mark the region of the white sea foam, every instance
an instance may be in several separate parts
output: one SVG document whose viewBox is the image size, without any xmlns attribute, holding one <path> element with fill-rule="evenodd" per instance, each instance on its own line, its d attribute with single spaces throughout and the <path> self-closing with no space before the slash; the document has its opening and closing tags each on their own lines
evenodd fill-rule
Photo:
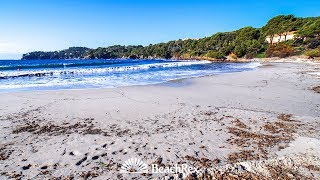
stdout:
<svg viewBox="0 0 320 180">
<path fill-rule="evenodd" d="M 252 69 L 256 68 L 262 65 L 261 64 L 260 62 L 252 62 L 250 63 L 234 63 L 232 64 L 232 68 L 239 69 L 246 69 L 244 68 Z"/>
<path fill-rule="evenodd" d="M 209 61 L 184 61 L 180 62 L 170 62 L 129 66 L 98 68 L 92 68 L 88 69 L 82 68 L 69 69 L 65 71 L 63 69 L 51 71 L 52 70 L 34 71 L 28 71 L 27 74 L 44 73 L 52 73 L 53 76 L 38 77 L 30 78 L 14 78 L 5 80 L 0 83 L 0 90 L 5 91 L 15 90 L 42 89 L 54 89 L 83 88 L 102 87 L 106 88 L 111 87 L 117 87 L 135 85 L 143 85 L 160 83 L 178 79 L 203 76 L 208 75 L 241 71 L 241 69 L 246 70 L 258 67 L 261 63 L 238 63 L 234 64 L 230 63 L 224 64 L 209 64 Z M 175 67 L 196 65 L 197 64 L 207 64 L 210 66 L 202 66 L 199 68 L 180 68 L 164 69 L 168 67 Z M 15 76 L 22 75 L 27 72 L 3 72 L 2 76 Z M 136 70 L 145 70 L 147 71 L 137 71 L 134 73 L 113 73 L 111 72 L 132 71 Z M 75 74 L 75 76 L 69 77 L 65 76 L 63 73 L 70 74 Z M 163 69 L 149 70 L 147 70 L 152 68 L 165 68 Z M 103 73 L 109 73 L 106 75 Z"/>
<path fill-rule="evenodd" d="M 39 70 L 17 71 L 13 71 L 1 72 L 0 77 L 10 77 L 28 75 L 33 76 L 31 75 L 42 74 L 49 74 L 53 75 L 68 74 L 100 74 L 112 72 L 130 71 L 141 70 L 145 70 L 153 68 L 164 68 L 173 67 L 190 66 L 198 64 L 205 64 L 212 63 L 209 61 L 182 61 L 178 62 L 157 63 L 149 64 L 138 65 L 128 66 L 113 66 L 101 68 L 72 68 L 64 70 L 65 69 L 53 70 Z"/>
</svg>

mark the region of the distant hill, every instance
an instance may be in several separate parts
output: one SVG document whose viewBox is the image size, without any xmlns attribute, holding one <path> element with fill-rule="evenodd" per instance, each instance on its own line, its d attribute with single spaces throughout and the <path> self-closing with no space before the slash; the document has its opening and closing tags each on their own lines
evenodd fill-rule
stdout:
<svg viewBox="0 0 320 180">
<path fill-rule="evenodd" d="M 58 51 L 52 51 L 48 52 L 38 51 L 28 53 L 23 55 L 22 59 L 27 60 L 32 60 L 39 59 L 37 60 L 46 59 L 77 59 L 84 58 L 87 53 L 91 50 L 90 48 L 82 47 L 71 47 L 69 48 L 64 50 Z"/>
<path fill-rule="evenodd" d="M 39 51 L 27 53 L 23 55 L 22 59 L 102 59 L 125 58 L 164 58 L 168 59 L 172 58 L 179 59 L 224 59 L 228 56 L 232 56 L 235 58 L 242 57 L 246 58 L 263 57 L 283 57 L 305 53 L 312 57 L 320 56 L 320 17 L 299 18 L 292 15 L 279 15 L 269 20 L 266 25 L 261 28 L 245 27 L 235 31 L 229 32 L 220 32 L 208 37 L 197 39 L 191 39 L 177 40 L 145 46 L 124 46 L 118 45 L 93 49 L 82 47 L 72 47 L 68 49 L 60 51 L 46 52 Z M 286 36 L 288 32 L 295 32 L 294 38 L 280 37 L 278 36 Z M 275 39 L 281 39 L 282 42 L 277 43 Z M 272 43 L 268 44 L 267 40 Z"/>
</svg>

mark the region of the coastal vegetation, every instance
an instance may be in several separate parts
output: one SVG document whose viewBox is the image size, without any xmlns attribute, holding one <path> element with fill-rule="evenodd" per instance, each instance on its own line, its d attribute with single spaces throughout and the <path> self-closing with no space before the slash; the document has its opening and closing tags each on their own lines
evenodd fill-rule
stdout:
<svg viewBox="0 0 320 180">
<path fill-rule="evenodd" d="M 22 59 L 102 59 L 125 58 L 130 58 L 134 59 L 138 58 L 195 59 L 223 60 L 231 57 L 232 59 L 243 58 L 249 59 L 253 58 L 272 57 L 278 57 L 282 58 L 294 55 L 300 55 L 304 54 L 312 58 L 319 56 L 320 40 L 320 17 L 299 18 L 292 15 L 279 15 L 269 20 L 266 25 L 261 28 L 245 27 L 235 31 L 229 32 L 220 32 L 208 37 L 197 39 L 182 39 L 171 41 L 165 43 L 151 44 L 147 46 L 124 46 L 118 45 L 93 49 L 82 47 L 72 47 L 68 49 L 60 51 L 44 52 L 39 51 L 27 53 L 23 55 Z M 289 33 L 294 34 L 294 38 L 289 38 Z M 268 37 L 270 42 L 265 41 Z M 280 40 L 275 42 L 276 38 Z"/>
<path fill-rule="evenodd" d="M 71 47 L 69 48 L 64 50 L 58 51 L 45 52 L 41 51 L 37 51 L 28 53 L 23 55 L 22 59 L 71 59 L 84 58 L 86 53 L 88 53 L 90 49 L 85 47 Z"/>
</svg>

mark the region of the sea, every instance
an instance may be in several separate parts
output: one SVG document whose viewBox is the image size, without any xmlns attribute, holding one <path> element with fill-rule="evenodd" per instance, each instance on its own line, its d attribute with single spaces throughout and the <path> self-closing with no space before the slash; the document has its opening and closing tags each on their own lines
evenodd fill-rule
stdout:
<svg viewBox="0 0 320 180">
<path fill-rule="evenodd" d="M 245 63 L 215 63 L 208 61 L 186 60 L 177 60 L 147 59 L 143 60 L 129 59 L 95 59 L 93 60 L 0 60 L 0 92 L 23 91 L 45 90 L 68 89 L 101 88 L 113 88 L 125 86 L 158 84 L 181 79 L 220 74 L 255 70 L 260 64 L 255 62 Z"/>
</svg>

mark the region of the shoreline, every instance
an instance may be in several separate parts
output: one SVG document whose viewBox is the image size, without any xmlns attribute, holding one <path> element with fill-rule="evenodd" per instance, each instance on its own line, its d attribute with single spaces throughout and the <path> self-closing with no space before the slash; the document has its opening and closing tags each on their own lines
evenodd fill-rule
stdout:
<svg viewBox="0 0 320 180">
<path fill-rule="evenodd" d="M 206 76 L 225 74 L 239 72 L 246 71 L 250 71 L 256 68 L 260 65 L 260 63 L 254 64 L 257 62 L 252 62 L 253 66 L 245 67 L 248 68 L 244 70 L 240 69 L 240 71 L 236 68 L 235 69 L 230 71 L 226 70 L 225 71 L 221 70 L 222 71 L 212 72 L 211 74 L 207 73 L 201 73 L 194 75 L 190 75 L 190 77 L 179 77 L 179 75 L 177 75 L 171 79 L 168 80 L 164 79 L 159 80 L 154 82 L 138 82 L 125 85 L 118 85 L 120 86 L 108 84 L 107 83 L 104 87 L 103 85 L 99 87 L 99 86 L 95 87 L 93 86 L 73 87 L 69 85 L 70 86 L 62 87 L 50 87 L 42 86 L 42 84 L 40 84 L 37 88 L 36 86 L 23 88 L 14 88 L 2 89 L 1 88 L 0 93 L 14 92 L 18 92 L 39 91 L 45 91 L 66 90 L 71 90 L 92 89 L 109 89 L 122 87 L 139 86 L 157 85 L 166 84 L 170 84 L 175 85 L 171 82 L 178 81 L 185 79 L 189 79 Z M 49 75 L 53 73 L 49 71 L 50 72 L 40 72 L 27 74 L 15 75 L 17 76 L 4 77 L 4 79 L 8 79 L 8 80 L 20 77 L 32 77 L 37 75 L 35 74 L 47 74 Z M 207 61 L 206 64 L 216 63 Z M 230 63 L 226 63 L 226 65 L 230 65 Z M 48 75 L 44 75 L 42 76 L 46 76 Z M 71 72 L 73 72 L 72 69 Z M 32 74 L 32 76 L 29 75 Z"/>
<path fill-rule="evenodd" d="M 150 83 L 151 84 L 132 85 L 108 87 L 91 87 L 75 88 L 49 89 L 29 89 L 13 90 L 5 91 L 7 90 L 0 91 L 0 94 L 9 93 L 27 92 L 32 91 L 30 92 L 37 91 L 49 91 L 70 90 L 75 90 L 96 89 L 110 89 L 123 87 L 138 86 L 160 85 L 171 84 L 174 86 L 176 86 L 173 82 L 188 79 L 199 78 L 209 76 L 221 75 L 225 74 L 234 73 L 239 73 L 237 72 L 223 72 L 225 73 L 212 74 L 208 75 L 204 75 L 192 77 L 180 78 L 168 80 L 169 81 Z M 301 64 L 299 63 L 314 64 L 320 64 L 320 61 L 313 61 L 306 59 L 302 59 L 298 57 L 299 60 L 293 60 L 289 58 L 283 58 L 270 60 L 269 58 L 265 59 L 256 59 L 249 61 L 250 60 L 242 61 L 243 60 L 237 61 L 210 61 L 213 63 L 260 63 L 260 65 L 254 68 L 262 68 L 269 64 L 284 63 Z M 203 60 L 197 59 L 191 59 L 194 60 L 201 61 Z M 177 59 L 171 59 L 174 60 L 179 60 Z M 209 61 L 211 60 L 207 60 L 205 61 Z"/>
<path fill-rule="evenodd" d="M 0 91 L 0 94 L 15 93 L 42 92 L 42 91 L 47 92 L 67 91 L 76 91 L 95 90 L 100 90 L 117 89 L 122 88 L 139 87 L 158 86 L 176 87 L 180 87 L 179 84 L 189 81 L 188 85 L 189 84 L 193 82 L 190 82 L 195 79 L 209 77 L 222 75 L 226 74 L 230 74 L 246 72 L 247 71 L 242 71 L 238 72 L 228 72 L 219 74 L 201 75 L 203 76 L 190 77 L 174 79 L 163 82 L 156 83 L 150 84 L 137 85 L 133 85 L 114 87 L 93 87 L 79 88 L 75 88 L 55 89 L 50 89 L 40 90 L 42 89 L 36 90 L 28 90 L 8 91 Z M 263 68 L 263 65 L 260 66 L 256 68 Z M 255 69 L 253 70 L 249 70 L 252 71 L 257 70 Z"/>
<path fill-rule="evenodd" d="M 306 56 L 302 55 L 298 56 L 290 56 L 283 58 L 278 57 L 262 58 L 254 58 L 248 59 L 244 58 L 232 59 L 228 59 L 224 60 L 211 58 L 201 57 L 183 58 L 185 59 L 179 58 L 171 58 L 167 59 L 161 58 L 135 58 L 135 60 L 182 60 L 180 61 L 187 60 L 203 61 L 204 60 L 213 62 L 218 63 L 240 63 L 259 62 L 286 62 L 295 63 L 295 62 L 299 63 L 303 62 L 320 63 L 320 58 L 317 58 L 311 59 Z M 84 59 L 78 58 L 80 59 L 33 59 L 36 60 L 100 60 L 98 59 L 90 59 L 82 58 Z M 131 58 L 116 58 L 114 59 L 101 59 L 104 60 L 127 60 Z M 17 61 L 22 60 L 30 60 L 28 59 L 16 59 Z"/>
<path fill-rule="evenodd" d="M 120 174 L 119 169 L 128 158 L 140 158 L 149 165 L 153 163 L 166 167 L 179 163 L 187 163 L 203 170 L 210 170 L 213 177 L 223 174 L 228 175 L 235 174 L 239 177 L 244 177 L 242 173 L 249 173 L 257 176 L 262 174 L 256 169 L 263 166 L 262 170 L 268 172 L 268 164 L 276 162 L 283 167 L 281 157 L 290 160 L 293 156 L 298 168 L 293 170 L 303 177 L 319 178 L 319 171 L 311 170 L 302 167 L 303 163 L 318 168 L 319 161 L 308 161 L 313 156 L 319 158 L 318 151 L 312 144 L 320 141 L 319 107 L 320 95 L 309 88 L 319 85 L 318 75 L 312 75 L 311 72 L 319 71 L 319 64 L 299 63 L 266 63 L 272 66 L 259 67 L 256 70 L 185 79 L 180 81 L 189 81 L 186 86 L 150 85 L 92 89 L 40 91 L 11 93 L 4 94 L 0 101 L 0 154 L 1 159 L 0 178 L 71 178 L 81 179 L 85 177 L 110 178 L 152 178 L 177 176 L 173 174 Z M 240 163 L 245 169 L 240 172 L 236 170 Z M 307 152 L 306 157 L 300 154 Z M 298 151 L 299 147 L 306 149 Z M 202 177 L 200 172 L 196 177 Z"/>
</svg>

